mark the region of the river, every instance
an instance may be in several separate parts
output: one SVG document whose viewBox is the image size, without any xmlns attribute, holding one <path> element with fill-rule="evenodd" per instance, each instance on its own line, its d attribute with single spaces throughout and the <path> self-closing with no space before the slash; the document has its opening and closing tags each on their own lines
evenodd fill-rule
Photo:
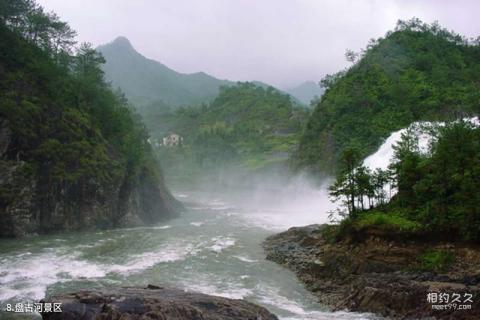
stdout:
<svg viewBox="0 0 480 320">
<path fill-rule="evenodd" d="M 268 236 L 291 226 L 326 221 L 324 200 L 323 215 L 318 215 L 319 197 L 312 201 L 303 198 L 288 202 L 280 193 L 274 203 L 270 198 L 262 196 L 257 198 L 250 196 L 249 201 L 241 201 L 242 197 L 233 198 L 198 192 L 178 192 L 174 195 L 186 204 L 187 210 L 178 218 L 155 226 L 88 232 L 68 233 L 9 240 L 0 240 L 0 303 L 3 309 L 6 303 L 37 301 L 46 295 L 77 290 L 115 286 L 145 286 L 149 284 L 159 284 L 233 298 L 243 298 L 266 307 L 282 319 L 372 319 L 372 315 L 344 312 L 331 312 L 315 302 L 315 298 L 305 289 L 292 272 L 266 259 L 260 243 Z M 36 318 L 39 316 L 30 314 L 20 318 Z M 302 197 L 310 196 L 304 190 L 300 190 Z M 7 318 L 6 313 L 0 314 L 0 318 Z"/>
</svg>

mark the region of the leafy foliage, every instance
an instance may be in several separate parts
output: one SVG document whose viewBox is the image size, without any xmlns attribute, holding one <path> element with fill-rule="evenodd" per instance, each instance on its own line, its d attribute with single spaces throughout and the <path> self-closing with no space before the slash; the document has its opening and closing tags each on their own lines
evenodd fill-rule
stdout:
<svg viewBox="0 0 480 320">
<path fill-rule="evenodd" d="M 344 150 L 340 158 L 340 168 L 335 182 L 329 188 L 330 195 L 334 202 L 340 202 L 346 210 L 339 209 L 340 216 L 349 216 L 353 218 L 357 217 L 357 212 L 385 204 L 387 199 L 387 195 L 385 189 L 386 185 L 391 181 L 391 172 L 379 169 L 373 172 L 368 168 L 363 165 L 359 164 L 361 160 L 360 152 L 357 146 L 353 145 Z"/>
<path fill-rule="evenodd" d="M 379 171 L 373 174 L 360 165 L 356 165 L 341 173 L 330 189 L 331 196 L 342 201 L 347 210 L 345 214 L 350 219 L 348 223 L 373 224 L 380 224 L 391 225 L 395 220 L 402 219 L 421 225 L 424 232 L 436 237 L 474 241 L 480 241 L 480 197 L 477 191 L 480 186 L 480 128 L 468 122 L 459 120 L 447 124 L 439 128 L 429 153 L 423 155 L 418 148 L 418 143 L 412 135 L 408 133 L 403 135 L 402 139 L 395 147 L 394 161 L 387 172 L 381 173 L 382 177 L 378 177 Z M 367 206 L 363 206 L 363 200 L 387 188 L 389 183 L 399 191 L 389 202 L 381 201 L 384 197 L 376 198 L 374 202 L 369 201 Z M 378 190 L 370 194 L 362 190 L 373 190 Z M 383 212 L 379 217 L 378 209 Z M 346 150 L 347 155 L 352 153 Z"/>
<path fill-rule="evenodd" d="M 95 192 L 97 186 L 129 177 L 151 165 L 152 152 L 147 141 L 148 135 L 138 116 L 134 112 L 123 95 L 113 92 L 103 79 L 101 67 L 104 58 L 88 44 L 82 44 L 77 51 L 72 47 L 74 32 L 53 13 L 46 13 L 32 0 L 16 1 L 2 1 L 0 33 L 0 120 L 6 120 L 12 131 L 12 141 L 8 150 L 7 159 L 26 162 L 31 165 L 42 186 L 55 185 L 60 189 L 70 190 L 72 197 L 83 198 L 90 192 Z"/>
<path fill-rule="evenodd" d="M 230 164 L 239 164 L 255 168 L 263 166 L 276 161 L 284 161 L 288 159 L 288 154 L 294 147 L 300 133 L 303 124 L 308 114 L 308 110 L 295 104 L 288 96 L 271 87 L 264 88 L 251 83 L 237 83 L 237 85 L 221 87 L 219 95 L 209 104 L 196 107 L 181 108 L 170 113 L 164 114 L 161 119 L 165 125 L 154 134 L 160 136 L 170 132 L 174 132 L 183 136 L 185 140 L 180 152 L 186 157 L 194 159 L 196 167 L 202 170 L 218 168 L 220 166 Z M 163 148 L 165 158 L 175 153 L 179 154 L 178 148 Z"/>
<path fill-rule="evenodd" d="M 316 170 L 330 173 L 339 169 L 336 165 L 343 150 L 352 144 L 357 144 L 362 158 L 374 151 L 391 132 L 406 127 L 411 123 L 418 120 L 446 120 L 480 112 L 480 63 L 480 47 L 478 42 L 470 42 L 458 35 L 441 28 L 437 23 L 427 25 L 416 19 L 399 22 L 395 30 L 387 33 L 385 37 L 370 42 L 358 60 L 347 70 L 326 77 L 321 82 L 326 89 L 307 124 L 295 158 L 298 167 L 306 166 Z"/>
<path fill-rule="evenodd" d="M 421 269 L 428 271 L 442 272 L 447 271 L 450 266 L 454 263 L 455 259 L 454 255 L 452 253 L 440 250 L 433 250 L 425 252 L 423 255 L 422 254 L 419 258 L 420 265 Z"/>
</svg>

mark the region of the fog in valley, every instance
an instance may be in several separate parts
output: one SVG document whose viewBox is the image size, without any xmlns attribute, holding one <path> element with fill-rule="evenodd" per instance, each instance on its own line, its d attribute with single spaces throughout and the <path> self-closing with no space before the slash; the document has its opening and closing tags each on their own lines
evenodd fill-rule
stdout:
<svg viewBox="0 0 480 320">
<path fill-rule="evenodd" d="M 251 173 L 230 168 L 229 170 L 222 170 L 223 172 L 201 177 L 193 189 L 201 197 L 210 201 L 222 201 L 240 208 L 247 219 L 253 224 L 269 229 L 284 230 L 290 227 L 329 222 L 328 215 L 338 207 L 330 201 L 327 188 L 332 181 L 332 178 L 319 178 L 303 173 L 288 173 L 287 168 L 280 170 L 269 170 L 269 172 Z M 188 190 L 185 186 L 176 188 Z"/>
<path fill-rule="evenodd" d="M 480 80 L 480 1 L 392 0 L 302 0 L 286 1 L 160 0 L 17 0 L 0 2 L 0 320 L 46 319 L 172 319 L 355 320 L 404 319 L 480 319 L 480 196 Z M 470 298 L 457 305 L 436 299 L 437 290 Z M 62 305 L 62 314 L 33 308 L 53 303 Z"/>
</svg>

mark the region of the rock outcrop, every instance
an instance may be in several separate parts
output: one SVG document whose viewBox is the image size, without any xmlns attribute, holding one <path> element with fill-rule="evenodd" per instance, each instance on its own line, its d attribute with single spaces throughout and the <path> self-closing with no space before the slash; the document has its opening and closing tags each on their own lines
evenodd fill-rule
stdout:
<svg viewBox="0 0 480 320">
<path fill-rule="evenodd" d="M 243 300 L 238 300 L 206 295 L 201 293 L 187 292 L 178 289 L 166 288 L 149 285 L 147 288 L 122 288 L 99 291 L 81 291 L 74 293 L 56 296 L 48 299 L 48 302 L 61 302 L 62 313 L 42 313 L 43 320 L 97 320 L 101 319 L 118 320 L 152 319 L 173 320 L 270 320 L 277 320 L 277 317 L 264 308 Z"/>
<path fill-rule="evenodd" d="M 281 264 L 294 271 L 307 288 L 317 296 L 319 301 L 335 310 L 345 310 L 374 313 L 393 318 L 406 319 L 420 319 L 430 317 L 438 319 L 480 319 L 480 249 L 468 245 L 437 243 L 406 242 L 402 243 L 375 237 L 366 237 L 363 242 L 357 243 L 347 241 L 331 243 L 324 236 L 325 225 L 313 225 L 300 228 L 292 228 L 285 232 L 269 237 L 264 244 L 268 259 Z M 447 272 L 439 273 L 421 271 L 418 265 L 418 257 L 427 250 L 441 250 L 450 250 L 455 255 L 456 261 Z M 460 295 L 460 301 L 454 306 L 452 302 L 454 295 Z M 460 305 L 465 305 L 468 310 L 458 310 Z M 444 294 L 444 300 L 440 302 L 439 294 Z M 472 302 L 463 302 L 471 296 Z M 434 308 L 446 308 L 446 310 L 438 310 Z M 429 298 L 428 293 L 436 295 Z M 447 294 L 449 299 L 446 303 Z"/>
<path fill-rule="evenodd" d="M 175 216 L 181 206 L 171 195 L 165 185 L 148 138 L 148 132 L 131 106 L 120 94 L 114 92 L 102 78 L 101 58 L 81 60 L 76 57 L 65 57 L 59 60 L 44 44 L 52 40 L 45 34 L 41 44 L 25 38 L 23 32 L 19 32 L 12 25 L 1 21 L 0 27 L 0 122 L 0 237 L 18 237 L 35 234 L 151 224 Z M 26 19 L 27 11 L 19 10 L 18 20 Z M 80 60 L 89 65 L 77 69 Z"/>
<path fill-rule="evenodd" d="M 0 117 L 0 222 L 0 237 L 19 237 L 30 235 L 54 232 L 144 225 L 158 222 L 176 216 L 181 209 L 181 204 L 172 196 L 163 183 L 161 175 L 151 175 L 145 167 L 134 175 L 125 170 L 119 178 L 108 183 L 92 180 L 81 187 L 73 183 L 52 181 L 48 175 L 35 172 L 29 162 L 21 160 L 21 154 L 11 156 L 15 151 L 15 143 L 8 122 Z"/>
</svg>

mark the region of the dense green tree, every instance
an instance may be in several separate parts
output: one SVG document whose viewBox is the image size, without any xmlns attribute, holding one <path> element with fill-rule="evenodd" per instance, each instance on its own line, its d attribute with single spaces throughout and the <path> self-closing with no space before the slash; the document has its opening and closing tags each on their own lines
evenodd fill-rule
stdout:
<svg viewBox="0 0 480 320">
<path fill-rule="evenodd" d="M 42 7 L 33 0 L 3 0 L 0 4 L 0 19 L 5 26 L 22 35 L 24 39 L 33 43 L 53 56 L 58 60 L 65 57 L 65 53 L 71 53 L 71 49 L 75 42 L 76 32 L 65 22 L 61 21 L 59 17 L 54 13 L 46 13 Z"/>
<path fill-rule="evenodd" d="M 289 153 L 293 151 L 305 121 L 308 115 L 308 109 L 298 105 L 287 95 L 271 87 L 265 88 L 252 83 L 237 83 L 236 85 L 221 87 L 219 94 L 211 103 L 198 106 L 186 107 L 164 113 L 161 117 L 155 119 L 158 131 L 154 132 L 155 136 L 162 137 L 170 132 L 174 132 L 184 137 L 183 151 L 179 152 L 174 148 L 161 148 L 162 157 L 169 159 L 175 154 L 179 156 L 181 160 L 169 162 L 172 166 L 181 170 L 188 170 L 184 167 L 193 163 L 187 157 L 195 159 L 199 170 L 204 170 L 208 168 L 214 170 L 226 166 L 241 166 L 255 169 L 275 163 L 286 162 Z"/>
<path fill-rule="evenodd" d="M 458 121 L 447 125 L 440 129 L 438 141 L 434 144 L 431 157 L 426 160 L 422 167 L 423 177 L 413 186 L 421 204 L 419 211 L 424 222 L 431 224 L 445 231 L 452 231 L 466 238 L 475 239 L 479 238 L 480 218 L 480 198 L 477 191 L 480 186 L 479 174 L 480 168 L 480 129 L 462 121 Z"/>
<path fill-rule="evenodd" d="M 329 188 L 331 196 L 335 202 L 342 201 L 347 210 L 348 214 L 353 217 L 355 217 L 357 210 L 357 205 L 359 194 L 359 183 L 357 179 L 362 178 L 357 172 L 359 167 L 358 165 L 361 158 L 359 149 L 355 146 L 350 146 L 344 150 L 341 156 L 340 169 L 336 182 Z M 363 172 L 363 167 L 360 165 L 361 169 Z"/>
<path fill-rule="evenodd" d="M 392 181 L 392 176 L 390 171 L 377 168 L 371 175 L 371 188 L 374 202 L 370 203 L 370 207 L 376 206 L 383 206 L 391 196 L 390 189 L 391 191 L 392 185 L 390 184 Z M 387 187 L 390 190 L 386 190 Z"/>
<path fill-rule="evenodd" d="M 341 200 L 348 213 L 350 223 L 360 220 L 372 209 L 382 209 L 383 215 L 375 213 L 384 223 L 390 219 L 413 225 L 420 225 L 424 233 L 437 237 L 464 240 L 480 241 L 480 197 L 477 191 L 480 187 L 480 128 L 462 120 L 458 120 L 436 128 L 430 151 L 421 153 L 418 147 L 418 140 L 414 131 L 408 131 L 403 134 L 401 139 L 395 146 L 394 160 L 388 171 L 378 170 L 372 173 L 363 166 L 347 160 L 347 170 L 342 170 L 334 184 L 330 188 L 330 194 L 336 201 Z M 390 184 L 397 188 L 397 193 L 392 197 L 385 193 Z M 351 152 L 348 147 L 340 159 L 349 159 Z M 366 206 L 365 199 L 369 200 Z"/>
<path fill-rule="evenodd" d="M 429 25 L 423 23 L 417 19 L 407 21 L 399 21 L 395 30 L 388 32 L 385 37 L 370 41 L 366 48 L 352 66 L 336 74 L 326 76 L 321 82 L 326 91 L 317 104 L 305 128 L 295 160 L 298 167 L 309 167 L 315 170 L 330 173 L 336 172 L 343 149 L 355 141 L 360 144 L 362 157 L 372 153 L 391 132 L 404 128 L 418 120 L 447 120 L 480 113 L 480 63 L 480 47 L 476 41 L 469 41 L 458 35 L 442 28 L 436 23 Z M 349 57 L 353 57 L 353 53 L 349 51 Z"/>
<path fill-rule="evenodd" d="M 44 197 L 56 194 L 74 199 L 85 199 L 95 193 L 99 184 L 106 185 L 129 178 L 138 177 L 140 172 L 150 172 L 153 176 L 158 173 L 148 141 L 147 131 L 123 95 L 113 91 L 104 80 L 101 66 L 106 60 L 88 44 L 81 45 L 76 51 L 73 47 L 75 32 L 54 13 L 45 13 L 42 7 L 30 0 L 0 1 L 0 108 L 0 122 L 7 123 L 12 132 L 12 141 L 3 161 L 22 161 L 38 178 L 39 187 Z"/>
<path fill-rule="evenodd" d="M 395 186 L 398 190 L 399 198 L 403 202 L 402 205 L 416 207 L 417 205 L 417 199 L 416 192 L 414 188 L 415 184 L 421 179 L 421 171 L 420 166 L 422 158 L 418 144 L 418 138 L 414 132 L 410 129 L 403 133 L 402 134 L 401 139 L 397 144 L 393 146 L 394 150 L 394 154 L 393 163 L 389 166 L 395 176 Z"/>
</svg>

